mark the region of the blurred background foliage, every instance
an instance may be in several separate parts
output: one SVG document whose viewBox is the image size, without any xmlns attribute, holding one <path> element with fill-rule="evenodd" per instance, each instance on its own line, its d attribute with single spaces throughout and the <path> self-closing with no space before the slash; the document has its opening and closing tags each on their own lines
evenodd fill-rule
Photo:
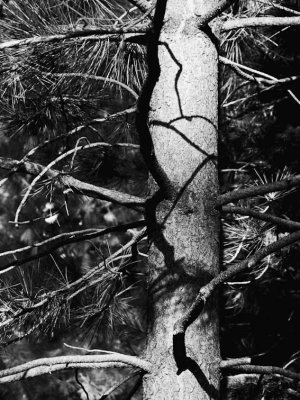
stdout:
<svg viewBox="0 0 300 400">
<path fill-rule="evenodd" d="M 137 148 L 119 147 L 115 143 L 139 144 L 132 111 L 104 121 L 109 116 L 135 106 L 135 100 L 130 93 L 108 79 L 116 79 L 139 93 L 147 71 L 144 46 L 126 42 L 122 38 L 111 40 L 73 39 L 10 49 L 0 52 L 0 156 L 20 159 L 36 146 L 46 143 L 29 160 L 46 165 L 63 153 L 83 143 L 105 142 L 111 144 L 111 148 L 86 148 L 55 166 L 86 182 L 140 196 L 146 196 L 148 172 Z M 130 240 L 135 230 L 123 232 L 60 247 L 48 255 L 0 276 L 0 323 L 12 320 L 1 328 L 1 367 L 18 364 L 39 357 L 87 352 L 74 347 L 101 349 L 136 355 L 141 351 L 146 332 L 145 301 L 146 297 L 145 266 L 147 243 L 142 241 L 134 258 L 125 250 L 120 259 L 99 272 L 97 283 L 69 301 L 67 297 L 56 297 L 46 306 L 15 319 L 11 316 L 44 294 L 65 288 Z M 220 179 L 223 192 L 253 185 L 280 180 L 299 173 L 300 79 L 267 85 L 247 81 L 227 66 L 220 65 Z M 221 338 L 223 358 L 250 356 L 259 364 L 287 367 L 299 372 L 300 348 L 299 302 L 300 298 L 299 243 L 266 258 L 253 271 L 241 275 L 226 285 L 221 295 Z M 15 212 L 32 177 L 15 173 L 0 188 L 0 253 L 31 245 L 62 233 L 90 228 L 105 228 L 141 219 L 141 213 L 108 202 L 67 193 L 53 181 L 44 179 L 36 186 L 21 214 L 20 228 L 16 229 L 13 223 Z M 140 13 L 126 1 L 65 1 L 12 0 L 4 7 L 0 25 L 0 41 L 62 33 L 87 25 L 93 27 L 126 27 L 139 21 Z M 280 79 L 299 75 L 300 57 L 299 27 L 242 29 L 225 34 L 221 39 L 220 55 Z M 2 399 L 87 399 L 100 399 L 108 389 L 124 378 L 124 371 L 97 371 L 66 372 L 0 388 Z M 235 261 L 241 260 L 287 233 L 272 224 L 245 217 L 227 214 L 222 219 L 223 268 Z M 299 189 L 242 200 L 237 205 L 299 221 Z M 246 0 L 228 10 L 222 19 L 263 15 L 300 15 L 299 1 Z M 252 393 L 243 391 L 243 398 L 280 398 L 292 398 L 283 382 L 262 378 L 255 382 Z M 141 380 L 137 375 L 111 394 L 109 398 L 129 399 Z M 1 266 L 11 263 L 16 256 L 10 254 L 1 256 Z M 36 249 L 23 251 L 17 258 L 33 255 Z M 111 272 L 111 268 L 122 266 L 120 275 Z M 109 77 L 106 82 L 95 80 L 93 76 Z M 0 170 L 0 179 L 7 177 L 7 171 Z M 77 127 L 79 131 L 69 135 Z"/>
</svg>

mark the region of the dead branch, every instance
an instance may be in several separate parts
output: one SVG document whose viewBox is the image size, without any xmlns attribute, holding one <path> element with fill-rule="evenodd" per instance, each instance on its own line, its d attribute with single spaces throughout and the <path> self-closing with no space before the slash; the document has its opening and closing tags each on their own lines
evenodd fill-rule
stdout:
<svg viewBox="0 0 300 400">
<path fill-rule="evenodd" d="M 294 16 L 296 17 L 275 17 L 271 16 L 269 17 L 254 17 L 235 19 L 229 20 L 223 23 L 221 27 L 221 31 L 225 32 L 227 31 L 244 28 L 264 27 L 269 26 L 273 27 L 288 26 L 300 26 L 300 17 Z"/>
<path fill-rule="evenodd" d="M 124 367 L 135 367 L 147 372 L 152 372 L 152 366 L 150 362 L 137 357 L 121 354 L 114 353 L 109 355 L 81 355 L 65 356 L 45 358 L 34 360 L 33 361 L 0 371 L 0 384 L 10 382 L 21 380 L 65 369 L 84 368 L 101 368 Z"/>
<path fill-rule="evenodd" d="M 69 175 L 61 175 L 60 171 L 49 169 L 45 176 L 51 178 L 59 178 L 60 183 L 69 188 L 75 193 L 113 202 L 123 205 L 130 208 L 144 207 L 145 203 L 144 199 L 114 190 L 108 189 L 90 184 L 79 180 Z M 30 174 L 36 176 L 42 172 L 45 168 L 43 165 L 26 161 L 21 165 L 19 165 L 19 161 L 4 157 L 0 157 L 0 168 L 8 170 L 18 165 L 18 170 L 20 172 Z"/>
</svg>

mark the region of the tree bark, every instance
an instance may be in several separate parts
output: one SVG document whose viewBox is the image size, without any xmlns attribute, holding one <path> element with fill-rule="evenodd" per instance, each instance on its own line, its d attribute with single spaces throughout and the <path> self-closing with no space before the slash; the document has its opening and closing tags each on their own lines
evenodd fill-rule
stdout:
<svg viewBox="0 0 300 400">
<path fill-rule="evenodd" d="M 190 361 L 186 370 L 177 374 L 177 367 L 173 355 L 172 333 L 174 324 L 189 308 L 201 287 L 219 272 L 219 217 L 214 208 L 219 189 L 216 160 L 217 154 L 218 80 L 218 58 L 217 51 L 209 35 L 197 28 L 196 17 L 202 16 L 213 7 L 217 5 L 218 1 L 191 0 L 167 0 L 165 4 L 164 22 L 159 36 L 158 57 L 160 68 L 159 78 L 152 92 L 149 116 L 149 127 L 157 160 L 175 189 L 176 193 L 175 200 L 176 205 L 173 210 L 174 200 L 165 200 L 158 205 L 155 215 L 158 223 L 152 232 L 149 260 L 149 328 L 146 352 L 147 359 L 155 366 L 153 374 L 144 377 L 144 399 L 194 400 L 215 399 L 219 398 L 219 341 L 217 299 L 213 297 L 206 305 L 202 315 L 188 328 L 185 339 L 187 355 Z M 163 7 L 165 2 L 158 0 L 157 7 Z M 156 228 L 162 223 L 162 229 Z"/>
</svg>

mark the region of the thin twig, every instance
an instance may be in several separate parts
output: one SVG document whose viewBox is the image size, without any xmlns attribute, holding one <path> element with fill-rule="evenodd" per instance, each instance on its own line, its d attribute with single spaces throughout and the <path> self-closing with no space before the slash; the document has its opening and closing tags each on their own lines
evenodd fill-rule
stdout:
<svg viewBox="0 0 300 400">
<path fill-rule="evenodd" d="M 0 267 L 0 275 L 5 273 L 18 266 L 22 265 L 50 254 L 57 249 L 66 245 L 91 239 L 111 233 L 116 232 L 120 232 L 139 227 L 145 226 L 145 220 L 139 221 L 122 225 L 111 227 L 104 229 L 88 229 L 80 231 L 76 231 L 67 233 L 63 233 L 33 245 L 0 253 L 0 257 L 10 255 L 14 255 L 14 256 L 18 253 L 41 247 L 48 245 L 48 248 L 32 255 L 18 259 L 13 260 L 5 265 Z"/>
<path fill-rule="evenodd" d="M 112 78 L 95 75 L 88 74 L 82 73 L 55 73 L 45 72 L 44 75 L 49 76 L 55 76 L 63 78 L 66 77 L 74 77 L 79 78 L 96 80 L 101 81 L 105 83 L 111 83 L 119 86 L 126 90 L 136 99 L 138 99 L 138 94 L 132 89 L 127 85 L 119 81 Z"/>
</svg>

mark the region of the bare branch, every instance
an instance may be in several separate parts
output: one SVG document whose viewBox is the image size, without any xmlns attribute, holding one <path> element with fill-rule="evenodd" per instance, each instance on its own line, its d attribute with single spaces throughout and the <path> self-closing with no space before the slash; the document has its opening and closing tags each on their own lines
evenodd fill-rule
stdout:
<svg viewBox="0 0 300 400">
<path fill-rule="evenodd" d="M 216 7 L 211 10 L 205 15 L 201 17 L 198 21 L 198 24 L 197 24 L 199 28 L 203 27 L 213 20 L 213 19 L 217 17 L 224 11 L 234 3 L 238 0 L 221 0 Z"/>
<path fill-rule="evenodd" d="M 226 366 L 222 366 L 222 363 L 220 367 L 224 370 L 227 375 L 234 374 L 252 374 L 252 373 L 268 375 L 277 375 L 290 379 L 300 381 L 300 374 L 294 372 L 286 369 L 274 366 L 247 365 Z"/>
<path fill-rule="evenodd" d="M 300 17 L 294 16 L 296 17 L 276 17 L 270 16 L 272 17 L 253 17 L 229 20 L 225 22 L 221 27 L 222 32 L 228 31 L 236 29 L 254 27 L 261 27 L 270 26 L 274 27 L 285 26 L 300 26 Z"/>
<path fill-rule="evenodd" d="M 51 246 L 43 250 L 27 257 L 23 257 L 20 259 L 16 259 L 0 268 L 0 275 L 5 273 L 9 271 L 13 268 L 26 263 L 42 257 L 51 253 L 57 249 L 64 246 L 69 244 L 91 239 L 111 233 L 116 232 L 120 232 L 136 228 L 145 226 L 145 220 L 130 223 L 103 229 L 89 229 L 64 233 L 58 235 L 33 245 L 0 253 L 0 257 L 11 255 L 15 255 L 21 252 L 27 251 L 32 249 L 47 246 Z"/>
<path fill-rule="evenodd" d="M 239 207 L 231 206 L 223 206 L 221 210 L 222 212 L 234 214 L 238 214 L 247 216 L 251 217 L 277 225 L 283 228 L 288 231 L 293 230 L 300 230 L 300 222 L 299 222 L 288 220 L 271 215 L 271 214 L 259 212 L 248 208 Z"/>
<path fill-rule="evenodd" d="M 137 357 L 121 354 L 114 353 L 109 355 L 84 355 L 64 356 L 38 359 L 33 361 L 0 371 L 0 384 L 10 382 L 21 380 L 65 369 L 84 368 L 100 368 L 123 367 L 133 367 L 142 369 L 142 370 L 150 373 L 152 370 L 152 366 L 150 362 Z"/>
<path fill-rule="evenodd" d="M 294 187 L 300 185 L 300 174 L 278 182 L 263 184 L 265 185 L 254 186 L 247 188 L 234 191 L 228 192 L 220 196 L 217 200 L 216 207 L 235 201 L 242 199 L 259 195 L 263 195 L 267 193 L 280 191 Z"/>
<path fill-rule="evenodd" d="M 255 266 L 260 261 L 267 256 L 275 252 L 300 240 L 300 231 L 297 231 L 259 250 L 254 254 L 242 262 L 234 264 L 225 271 L 219 274 L 206 285 L 201 288 L 193 304 L 180 320 L 175 323 L 173 332 L 174 340 L 182 342 L 185 332 L 188 327 L 198 316 L 201 312 L 207 300 L 219 286 L 235 276 L 237 274 Z"/>
<path fill-rule="evenodd" d="M 251 358 L 249 357 L 243 357 L 241 358 L 235 358 L 224 360 L 221 361 L 220 366 L 221 369 L 229 368 L 238 366 L 242 365 L 246 365 L 251 364 Z"/>
<path fill-rule="evenodd" d="M 97 147 L 106 147 L 108 143 L 102 142 L 98 142 L 80 146 L 80 147 L 76 145 L 75 148 L 72 149 L 62 154 L 54 160 L 47 165 L 33 180 L 29 186 L 24 196 L 17 209 L 14 222 L 15 222 L 16 226 L 18 226 L 18 220 L 20 212 L 22 208 L 25 204 L 33 188 L 41 178 L 43 176 L 50 170 L 52 169 L 52 167 L 63 159 L 71 155 L 72 154 L 76 155 L 77 152 L 85 149 Z M 72 178 L 67 176 L 67 181 L 71 179 Z M 87 184 L 84 185 L 91 186 L 93 185 Z"/>
<path fill-rule="evenodd" d="M 273 86 L 275 85 L 287 83 L 299 80 L 299 76 L 293 76 L 279 79 L 271 75 L 255 69 L 249 67 L 233 61 L 221 56 L 220 55 L 219 61 L 225 65 L 229 65 L 235 72 L 243 78 L 247 80 L 252 81 L 260 85 L 264 84 L 265 85 Z M 300 102 L 297 96 L 289 89 L 287 89 L 287 93 L 299 106 Z M 251 73 L 251 74 L 244 72 L 246 71 Z"/>
<path fill-rule="evenodd" d="M 91 29 L 77 30 L 60 34 L 44 36 L 37 36 L 29 38 L 23 39 L 16 39 L 1 43 L 0 44 L 0 51 L 9 48 L 17 48 L 22 46 L 35 45 L 41 43 L 52 43 L 70 39 L 77 38 L 99 35 L 119 35 L 127 33 L 147 33 L 149 29 L 149 25 L 143 25 L 126 28 L 99 28 Z M 107 37 L 104 39 L 108 39 Z"/>
<path fill-rule="evenodd" d="M 128 0 L 129 2 L 135 6 L 141 11 L 144 13 L 147 13 L 149 10 L 151 6 L 148 1 L 144 0 Z"/>
<path fill-rule="evenodd" d="M 76 193 L 88 196 L 117 203 L 131 208 L 142 207 L 145 205 L 145 200 L 136 196 L 129 195 L 118 191 L 97 186 L 81 181 L 71 176 L 65 175 L 61 175 L 60 171 L 49 169 L 45 175 L 50 178 L 59 178 L 60 183 L 69 188 Z M 4 157 L 0 157 L 0 168 L 8 170 L 18 165 L 18 172 L 27 173 L 35 176 L 41 173 L 46 168 L 40 164 L 26 161 L 21 165 L 19 165 L 19 161 Z"/>
</svg>

